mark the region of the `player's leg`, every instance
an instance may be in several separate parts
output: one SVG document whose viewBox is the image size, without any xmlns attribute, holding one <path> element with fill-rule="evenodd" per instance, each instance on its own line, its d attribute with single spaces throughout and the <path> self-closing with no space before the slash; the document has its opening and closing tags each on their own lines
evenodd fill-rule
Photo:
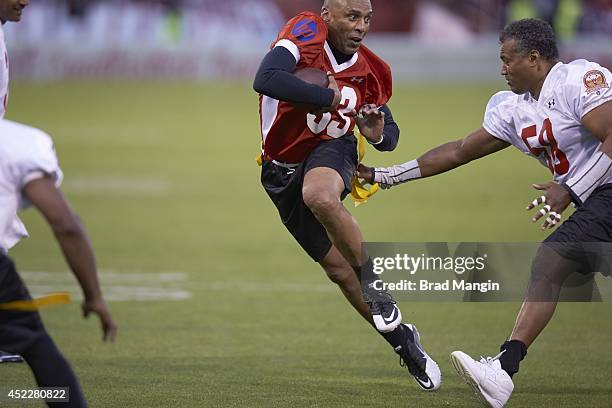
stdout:
<svg viewBox="0 0 612 408">
<path fill-rule="evenodd" d="M 609 244 L 612 240 L 612 186 L 606 185 L 595 190 L 589 199 L 575 213 L 547 238 L 540 247 L 532 264 L 532 271 L 529 287 L 509 340 L 503 343 L 497 356 L 477 361 L 461 351 L 451 353 L 451 360 L 458 372 L 483 401 L 494 407 L 504 407 L 514 388 L 512 376 L 518 372 L 520 363 L 527 353 L 527 349 L 547 325 L 554 313 L 562 287 L 567 278 L 577 273 L 587 274 L 599 269 L 592 269 L 592 265 L 601 265 L 609 269 L 609 261 L 605 264 L 602 259 L 610 259 L 610 249 Z M 602 243 L 597 251 L 584 251 L 584 243 Z"/>
<path fill-rule="evenodd" d="M 21 353 L 32 370 L 39 387 L 68 387 L 69 391 L 69 402 L 48 402 L 49 407 L 86 407 L 87 405 L 77 378 L 68 362 L 45 331 L 25 350 Z"/>
<path fill-rule="evenodd" d="M 378 332 L 389 343 L 400 357 L 400 364 L 406 367 L 417 383 L 421 388 L 427 391 L 437 390 L 441 384 L 441 374 L 437 364 L 425 351 L 420 341 L 420 334 L 414 325 L 401 324 L 391 332 Z M 327 255 L 319 262 L 331 280 L 338 285 L 344 295 L 358 313 L 372 325 L 374 325 L 369 307 L 363 300 L 361 284 L 351 266 L 333 245 Z"/>
<path fill-rule="evenodd" d="M 564 282 L 571 274 L 579 270 L 580 266 L 577 262 L 563 257 L 550 245 L 542 244 L 539 248 L 537 254 L 532 263 L 532 272 L 526 297 L 517 316 L 510 340 L 520 341 L 528 348 L 545 327 L 553 316 Z"/>
<path fill-rule="evenodd" d="M 579 207 L 575 213 L 547 238 L 540 247 L 532 265 L 532 272 L 528 291 L 515 323 L 510 339 L 501 346 L 500 351 L 505 352 L 500 358 L 502 368 L 511 376 L 518 372 L 520 362 L 526 354 L 527 349 L 544 329 L 554 314 L 561 290 L 568 278 L 591 274 L 595 271 L 604 272 L 599 268 L 609 256 L 609 244 L 612 240 L 612 185 L 605 185 L 595 190 L 583 206 Z M 596 248 L 590 246 L 595 242 L 599 243 Z"/>
<path fill-rule="evenodd" d="M 357 221 L 347 210 L 341 202 L 350 191 L 351 182 L 357 161 L 355 140 L 352 136 L 322 143 L 307 159 L 302 190 L 304 202 L 325 229 L 333 245 L 327 256 L 336 260 L 335 265 L 341 267 L 335 271 L 322 263 L 328 274 L 340 271 L 340 276 L 346 278 L 339 282 L 346 285 L 343 291 L 350 296 L 349 300 L 353 305 L 357 300 L 357 289 L 361 289 L 362 302 L 366 302 L 374 325 L 399 356 L 401 364 L 406 366 L 417 382 L 424 390 L 431 391 L 438 389 L 441 384 L 441 374 L 438 366 L 423 349 L 417 329 L 412 325 L 401 324 L 401 314 L 394 301 L 386 291 L 375 291 L 373 282 L 380 279 L 373 272 L 373 265 L 367 254 L 363 245 L 363 237 Z M 363 315 L 364 310 L 361 305 L 355 308 Z M 347 278 L 351 275 L 348 266 L 353 270 L 353 278 Z M 341 254 L 344 262 L 339 260 L 337 252 Z"/>
<path fill-rule="evenodd" d="M 337 284 L 344 295 L 358 313 L 363 316 L 371 325 L 373 321 L 370 308 L 364 301 L 361 284 L 357 277 L 356 272 L 343 255 L 333 246 L 325 229 L 305 204 L 302 198 L 302 183 L 304 172 L 304 166 L 299 166 L 295 168 L 287 168 L 269 161 L 263 162 L 261 181 L 266 191 L 277 208 L 283 223 L 303 249 L 307 252 L 310 257 L 321 265 L 330 279 Z M 396 351 L 410 369 L 418 368 L 417 374 L 424 378 L 423 372 L 430 372 L 435 390 L 440 384 L 439 370 L 433 372 L 437 367 L 432 359 L 423 358 L 426 354 L 420 345 L 413 345 L 414 341 L 413 331 L 405 325 L 401 325 L 389 333 L 378 332 Z M 428 378 L 418 382 L 422 387 L 429 384 Z"/>
<path fill-rule="evenodd" d="M 509 339 L 503 343 L 500 349 L 500 354 L 492 358 L 483 358 L 479 361 L 475 360 L 465 353 L 457 350 L 451 354 L 451 361 L 459 375 L 469 384 L 482 402 L 492 407 L 502 407 L 506 404 L 512 393 L 514 388 L 512 377 L 519 369 L 519 365 L 527 353 L 527 349 L 548 323 L 554 313 L 563 282 L 578 267 L 575 263 L 562 257 L 552 247 L 542 244 L 539 249 L 532 263 L 532 271 L 528 291 L 516 320 L 515 326 Z"/>
<path fill-rule="evenodd" d="M 373 324 L 372 316 L 368 305 L 364 302 L 362 294 L 361 285 L 352 267 L 335 246 L 332 246 L 326 256 L 319 262 L 321 266 L 325 271 L 329 279 L 337 285 L 349 302 L 359 314 L 371 324 Z"/>
<path fill-rule="evenodd" d="M 376 328 L 382 332 L 391 332 L 401 324 L 401 312 L 388 292 L 376 290 L 373 282 L 379 279 L 373 272 L 373 265 L 363 247 L 363 237 L 356 221 L 341 202 L 351 192 L 351 183 L 357 163 L 357 143 L 355 137 L 351 135 L 337 139 L 321 142 L 310 154 L 304 164 L 304 178 L 302 186 L 303 201 L 310 211 L 324 228 L 331 241 L 353 268 L 362 285 L 362 295 L 369 306 Z"/>
<path fill-rule="evenodd" d="M 38 312 L 0 310 L 0 347 L 8 351 L 22 355 L 32 370 L 39 387 L 69 387 L 70 403 L 49 403 L 49 406 L 76 407 L 85 407 L 86 405 L 77 379 L 69 365 L 51 340 L 43 325 Z M 0 304 L 20 300 L 30 300 L 31 298 L 27 289 L 17 272 L 13 263 L 8 257 L 0 254 Z"/>
<path fill-rule="evenodd" d="M 324 226 L 333 244 L 353 267 L 365 264 L 366 259 L 362 249 L 363 237 L 356 220 L 346 209 L 342 203 L 341 196 L 345 188 L 345 184 L 339 173 L 334 169 L 323 167 L 319 167 L 309 170 L 305 175 L 302 193 L 304 201 L 320 223 Z"/>
</svg>

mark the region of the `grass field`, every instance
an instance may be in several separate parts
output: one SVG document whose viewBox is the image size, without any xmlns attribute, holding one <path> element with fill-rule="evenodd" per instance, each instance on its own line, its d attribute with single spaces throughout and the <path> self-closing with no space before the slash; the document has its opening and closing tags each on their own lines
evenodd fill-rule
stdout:
<svg viewBox="0 0 612 408">
<path fill-rule="evenodd" d="M 421 393 L 385 342 L 355 314 L 317 265 L 311 262 L 283 228 L 272 205 L 258 183 L 259 171 L 254 161 L 259 145 L 257 98 L 247 84 L 13 84 L 8 117 L 46 130 L 53 136 L 65 175 L 64 191 L 86 223 L 94 244 L 106 292 L 120 328 L 116 344 L 102 344 L 96 320 L 81 320 L 78 302 L 42 312 L 48 329 L 73 364 L 92 407 L 253 407 L 469 407 L 478 405 L 447 361 L 449 353 L 458 348 L 474 355 L 493 355 L 511 328 L 519 303 L 401 303 L 404 318 L 417 324 L 428 352 L 439 361 L 445 379 L 441 390 L 434 394 Z M 368 204 L 353 210 L 368 241 L 539 241 L 545 236 L 531 223 L 523 207 L 536 195 L 529 184 L 550 180 L 547 171 L 515 150 L 508 150 L 432 180 L 417 182 L 379 194 Z M 609 303 L 595 304 L 561 304 L 551 325 L 531 349 L 518 376 L 510 407 L 612 407 L 612 322 Z M 496 84 L 477 87 L 454 85 L 397 86 L 391 106 L 402 131 L 400 147 L 392 154 L 368 153 L 367 163 L 386 164 L 411 159 L 428 147 L 463 135 L 479 126 L 487 99 Z M 33 291 L 66 287 L 78 294 L 50 232 L 38 214 L 29 210 L 23 217 L 32 235 L 11 252 Z M 34 386 L 30 372 L 24 365 L 1 365 L 0 388 Z"/>
</svg>

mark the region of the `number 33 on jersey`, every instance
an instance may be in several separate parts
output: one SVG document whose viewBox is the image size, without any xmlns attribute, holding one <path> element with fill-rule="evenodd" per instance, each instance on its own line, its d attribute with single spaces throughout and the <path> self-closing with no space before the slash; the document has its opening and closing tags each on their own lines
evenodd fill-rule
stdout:
<svg viewBox="0 0 612 408">
<path fill-rule="evenodd" d="M 304 12 L 291 19 L 280 32 L 272 47 L 283 47 L 290 51 L 297 61 L 297 68 L 310 67 L 332 72 L 342 95 L 340 106 L 337 111 L 316 115 L 308 114 L 289 103 L 279 101 L 264 95 L 260 96 L 260 111 L 264 158 L 268 160 L 272 159 L 287 163 L 301 163 L 313 148 L 323 140 L 342 137 L 352 132 L 355 125 L 354 119 L 345 115 L 353 109 L 357 109 L 366 104 L 382 105 L 387 103 L 392 93 L 392 79 L 390 67 L 362 44 L 350 60 L 340 64 L 336 60 L 327 41 L 327 28 L 321 17 L 313 13 Z"/>
</svg>

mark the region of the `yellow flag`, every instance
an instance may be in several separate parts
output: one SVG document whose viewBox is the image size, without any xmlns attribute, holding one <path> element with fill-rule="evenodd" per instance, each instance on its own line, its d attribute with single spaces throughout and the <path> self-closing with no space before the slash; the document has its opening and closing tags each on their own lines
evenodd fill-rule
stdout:
<svg viewBox="0 0 612 408">
<path fill-rule="evenodd" d="M 375 194 L 379 189 L 378 183 L 373 184 L 369 190 L 367 187 L 365 181 L 361 181 L 354 175 L 352 182 L 352 188 L 351 195 L 355 203 L 355 207 L 356 207 L 367 202 L 367 200 Z M 358 143 L 357 147 L 358 153 L 358 163 L 361 163 L 365 156 L 366 150 L 366 146 L 367 142 L 364 136 L 358 132 L 356 132 Z"/>
<path fill-rule="evenodd" d="M 35 311 L 43 307 L 61 304 L 66 304 L 70 302 L 70 294 L 67 292 L 58 292 L 46 295 L 30 300 L 19 300 L 0 304 L 0 310 L 21 311 L 26 312 L 31 311 Z"/>
</svg>

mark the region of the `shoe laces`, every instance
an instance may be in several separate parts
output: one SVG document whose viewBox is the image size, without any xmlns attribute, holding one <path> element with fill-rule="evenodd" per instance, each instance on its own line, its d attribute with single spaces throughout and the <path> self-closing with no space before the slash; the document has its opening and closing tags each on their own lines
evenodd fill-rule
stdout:
<svg viewBox="0 0 612 408">
<path fill-rule="evenodd" d="M 428 377 L 425 371 L 425 365 L 422 367 L 420 367 L 416 360 L 410 355 L 410 346 L 406 345 L 399 346 L 402 347 L 398 350 L 399 359 L 399 363 L 401 367 L 406 367 L 410 373 L 414 376 L 418 377 L 423 380 L 426 381 Z"/>
<path fill-rule="evenodd" d="M 413 359 L 409 357 L 405 359 L 400 353 L 399 359 L 399 363 L 401 367 L 406 367 L 411 374 L 425 381 L 426 381 L 428 377 L 425 372 L 425 368 L 420 368 L 414 361 Z"/>
<path fill-rule="evenodd" d="M 507 350 L 502 350 L 500 353 L 493 357 L 485 357 L 481 356 L 480 362 L 487 365 L 491 366 L 494 361 L 499 360 L 499 359 L 506 351 Z"/>
</svg>

